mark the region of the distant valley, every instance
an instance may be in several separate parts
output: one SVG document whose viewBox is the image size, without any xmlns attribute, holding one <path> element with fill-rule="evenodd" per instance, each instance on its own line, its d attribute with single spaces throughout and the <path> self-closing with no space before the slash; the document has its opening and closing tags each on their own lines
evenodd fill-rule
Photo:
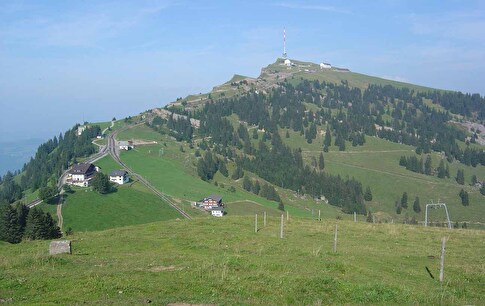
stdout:
<svg viewBox="0 0 485 306">
<path fill-rule="evenodd" d="M 14 172 L 22 168 L 22 167 L 35 153 L 38 147 L 44 140 L 40 139 L 21 139 L 23 140 L 16 141 L 0 142 L 0 175 L 4 175 L 8 171 Z"/>
</svg>

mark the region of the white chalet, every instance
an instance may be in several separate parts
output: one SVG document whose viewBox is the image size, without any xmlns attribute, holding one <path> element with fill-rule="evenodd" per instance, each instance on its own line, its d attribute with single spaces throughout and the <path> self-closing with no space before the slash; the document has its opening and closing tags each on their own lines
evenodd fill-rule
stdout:
<svg viewBox="0 0 485 306">
<path fill-rule="evenodd" d="M 210 209 L 211 213 L 212 216 L 219 217 L 223 217 L 224 213 L 224 208 L 220 206 L 216 206 L 218 207 L 214 207 Z"/>
<path fill-rule="evenodd" d="M 129 180 L 128 174 L 127 171 L 123 170 L 115 170 L 111 172 L 109 176 L 109 180 L 112 182 L 114 182 L 120 185 L 127 183 Z"/>
<path fill-rule="evenodd" d="M 331 64 L 327 63 L 322 63 L 324 62 L 320 63 L 320 68 L 323 69 L 328 69 L 332 68 Z"/>
<path fill-rule="evenodd" d="M 205 210 L 209 210 L 216 207 L 220 207 L 223 206 L 222 201 L 222 196 L 215 194 L 213 194 L 205 198 L 201 201 L 201 205 Z"/>
<path fill-rule="evenodd" d="M 134 148 L 133 142 L 131 141 L 119 141 L 119 149 L 122 150 L 129 150 Z"/>
<path fill-rule="evenodd" d="M 67 183 L 70 184 L 82 187 L 89 187 L 89 182 L 93 177 L 96 171 L 98 171 L 94 165 L 90 163 L 80 163 L 75 165 L 69 170 L 67 179 Z"/>
</svg>

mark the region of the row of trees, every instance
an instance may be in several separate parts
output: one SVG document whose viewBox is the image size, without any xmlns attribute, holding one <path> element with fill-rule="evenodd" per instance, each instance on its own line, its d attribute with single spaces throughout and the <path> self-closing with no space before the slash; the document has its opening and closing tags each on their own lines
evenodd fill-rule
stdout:
<svg viewBox="0 0 485 306">
<path fill-rule="evenodd" d="M 403 193 L 400 200 L 396 200 L 395 205 L 397 215 L 402 213 L 402 209 L 407 209 L 408 207 L 408 196 L 407 192 L 403 192 Z M 413 207 L 412 207 L 414 212 L 417 213 L 421 212 L 420 200 L 418 196 L 416 196 L 414 201 L 413 203 Z"/>
<path fill-rule="evenodd" d="M 265 198 L 282 204 L 281 198 L 280 197 L 275 189 L 272 185 L 263 182 L 262 187 L 257 179 L 254 183 L 253 181 L 246 176 L 245 175 L 243 182 L 243 188 L 247 191 L 249 191 L 257 195 L 259 195 Z"/>
<path fill-rule="evenodd" d="M 5 203 L 0 205 L 0 240 L 12 243 L 18 243 L 23 239 L 35 240 L 42 239 L 55 239 L 61 237 L 61 233 L 59 228 L 55 223 L 50 213 L 45 213 L 40 209 L 36 207 L 30 209 L 26 206 L 22 204 L 15 206 Z"/>
</svg>

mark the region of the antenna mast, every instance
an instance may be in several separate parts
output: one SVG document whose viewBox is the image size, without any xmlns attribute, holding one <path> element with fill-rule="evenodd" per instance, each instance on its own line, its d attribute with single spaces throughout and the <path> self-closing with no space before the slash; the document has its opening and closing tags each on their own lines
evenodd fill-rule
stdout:
<svg viewBox="0 0 485 306">
<path fill-rule="evenodd" d="M 284 27 L 283 38 L 283 44 L 284 42 L 283 47 L 284 45 L 283 54 L 283 58 L 285 59 L 287 58 L 286 45 L 286 31 Z"/>
</svg>

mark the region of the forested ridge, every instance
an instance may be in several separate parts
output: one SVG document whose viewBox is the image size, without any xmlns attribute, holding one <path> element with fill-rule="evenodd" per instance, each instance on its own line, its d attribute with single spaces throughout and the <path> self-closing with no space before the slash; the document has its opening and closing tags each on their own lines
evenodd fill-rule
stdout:
<svg viewBox="0 0 485 306">
<path fill-rule="evenodd" d="M 327 152 L 331 146 L 335 146 L 341 151 L 346 151 L 346 145 L 359 146 L 365 144 L 367 136 L 374 136 L 394 142 L 415 146 L 417 154 L 427 154 L 432 151 L 441 152 L 448 162 L 456 160 L 467 165 L 485 165 L 485 154 L 483 150 L 468 146 L 461 148 L 458 142 L 474 142 L 478 135 L 470 135 L 450 123 L 457 115 L 467 117 L 471 120 L 481 120 L 485 111 L 485 100 L 480 95 L 438 91 L 419 92 L 406 88 L 397 88 L 390 85 L 370 85 L 364 90 L 350 86 L 345 80 L 338 84 L 300 79 L 286 79 L 268 92 L 252 90 L 244 94 L 209 102 L 197 110 L 190 112 L 183 108 L 167 107 L 171 111 L 188 117 L 175 121 L 171 120 L 169 130 L 179 140 L 191 141 L 192 134 L 204 138 L 199 144 L 203 150 L 211 150 L 236 164 L 238 171 L 247 170 L 275 185 L 309 195 L 316 198 L 324 196 L 333 205 L 341 207 L 344 212 L 366 213 L 362 184 L 353 178 L 344 178 L 327 174 L 316 162 L 304 163 L 300 149 L 295 150 L 285 145 L 280 136 L 282 130 L 298 132 L 309 144 L 314 141 L 319 131 L 324 133 L 322 153 Z M 443 162 L 435 171 L 427 158 L 405 160 L 404 156 L 400 163 L 413 171 L 429 175 L 450 176 Z M 199 168 L 199 175 L 206 180 L 211 179 L 217 170 L 216 165 L 206 172 Z M 191 118 L 200 119 L 200 128 L 196 131 L 187 128 Z M 229 117 L 235 114 L 241 122 L 235 126 Z M 153 126 L 160 129 L 162 122 Z M 432 104 L 440 105 L 441 108 L 433 107 Z"/>
<path fill-rule="evenodd" d="M 77 132 L 78 124 L 71 129 L 62 134 L 51 139 L 39 146 L 34 157 L 24 165 L 22 169 L 16 172 L 18 179 L 15 179 L 14 173 L 8 172 L 1 178 L 0 185 L 0 203 L 12 203 L 22 198 L 24 191 L 28 189 L 36 190 L 49 184 L 55 186 L 57 178 L 72 164 L 76 162 L 76 158 L 85 157 L 90 155 L 96 152 L 96 148 L 92 143 L 92 139 L 101 134 L 100 126 L 95 125 L 85 129 L 78 137 Z"/>
</svg>

